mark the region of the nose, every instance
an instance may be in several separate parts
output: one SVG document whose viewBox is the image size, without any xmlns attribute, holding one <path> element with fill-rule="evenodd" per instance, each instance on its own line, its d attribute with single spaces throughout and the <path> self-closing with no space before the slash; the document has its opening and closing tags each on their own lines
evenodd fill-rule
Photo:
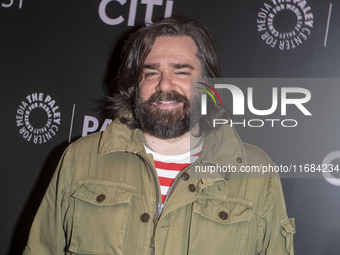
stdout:
<svg viewBox="0 0 340 255">
<path fill-rule="evenodd" d="M 176 90 L 176 84 L 174 82 L 173 78 L 171 74 L 167 72 L 163 72 L 160 80 L 159 81 L 159 85 L 158 83 L 157 90 L 160 91 L 167 92 L 172 90 Z"/>
</svg>

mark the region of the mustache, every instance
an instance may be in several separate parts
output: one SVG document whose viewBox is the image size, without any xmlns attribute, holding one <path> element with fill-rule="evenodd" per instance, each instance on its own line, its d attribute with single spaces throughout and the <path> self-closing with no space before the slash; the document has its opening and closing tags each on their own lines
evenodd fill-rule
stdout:
<svg viewBox="0 0 340 255">
<path fill-rule="evenodd" d="M 172 101 L 181 102 L 189 104 L 189 102 L 188 98 L 184 95 L 182 95 L 175 91 L 164 92 L 162 91 L 157 91 L 148 99 L 144 102 L 146 105 L 150 106 L 154 103 L 157 103 L 161 101 Z"/>
</svg>

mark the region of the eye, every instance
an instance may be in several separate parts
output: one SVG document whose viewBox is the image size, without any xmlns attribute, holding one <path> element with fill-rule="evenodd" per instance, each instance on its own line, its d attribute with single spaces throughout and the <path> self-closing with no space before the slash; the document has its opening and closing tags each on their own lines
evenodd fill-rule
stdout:
<svg viewBox="0 0 340 255">
<path fill-rule="evenodd" d="M 146 72 L 148 73 L 144 73 L 144 77 L 146 78 L 150 78 L 157 75 L 157 73 L 155 72 Z"/>
<path fill-rule="evenodd" d="M 185 76 L 190 75 L 190 74 L 191 73 L 182 71 L 180 72 L 176 72 L 176 74 Z"/>
</svg>

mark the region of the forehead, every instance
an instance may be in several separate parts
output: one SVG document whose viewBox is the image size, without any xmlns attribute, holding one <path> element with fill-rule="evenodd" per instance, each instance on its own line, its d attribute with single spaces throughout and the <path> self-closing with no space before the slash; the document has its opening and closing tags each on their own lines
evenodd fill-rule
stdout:
<svg viewBox="0 0 340 255">
<path fill-rule="evenodd" d="M 180 37 L 157 37 L 152 48 L 145 61 L 145 64 L 157 63 L 161 64 L 165 61 L 172 61 L 175 63 L 184 63 L 188 62 L 190 64 L 196 64 L 194 65 L 200 64 L 196 54 L 197 52 L 197 48 L 195 43 L 191 37 L 185 36 Z"/>
</svg>

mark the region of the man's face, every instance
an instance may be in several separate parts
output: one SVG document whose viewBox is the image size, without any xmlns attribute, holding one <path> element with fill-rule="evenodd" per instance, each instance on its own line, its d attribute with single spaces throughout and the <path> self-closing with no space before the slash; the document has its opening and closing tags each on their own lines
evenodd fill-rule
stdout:
<svg viewBox="0 0 340 255">
<path fill-rule="evenodd" d="M 185 36 L 183 37 L 157 37 L 152 49 L 147 57 L 143 66 L 142 78 L 139 84 L 140 96 L 136 103 L 135 113 L 141 124 L 142 129 L 146 132 L 154 136 L 164 139 L 179 137 L 190 130 L 190 78 L 201 78 L 201 66 L 196 54 L 197 47 L 194 42 L 190 37 Z"/>
</svg>

